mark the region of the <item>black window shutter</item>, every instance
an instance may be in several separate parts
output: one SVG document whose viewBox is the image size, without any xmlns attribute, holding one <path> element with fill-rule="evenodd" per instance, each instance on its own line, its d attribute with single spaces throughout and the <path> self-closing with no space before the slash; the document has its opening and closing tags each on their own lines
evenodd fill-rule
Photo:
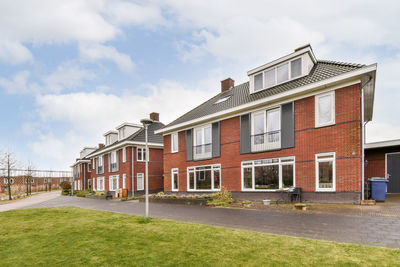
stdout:
<svg viewBox="0 0 400 267">
<path fill-rule="evenodd" d="M 281 147 L 284 148 L 289 148 L 294 147 L 294 102 L 283 104 L 281 106 Z"/>
<path fill-rule="evenodd" d="M 251 148 L 250 123 L 250 114 L 245 114 L 240 116 L 240 153 L 243 154 L 249 153 L 251 152 Z"/>
<path fill-rule="evenodd" d="M 220 157 L 220 122 L 216 122 L 212 124 L 212 157 Z"/>
<path fill-rule="evenodd" d="M 188 161 L 192 161 L 193 159 L 193 129 L 189 129 L 187 130 L 186 131 L 186 160 Z"/>
</svg>

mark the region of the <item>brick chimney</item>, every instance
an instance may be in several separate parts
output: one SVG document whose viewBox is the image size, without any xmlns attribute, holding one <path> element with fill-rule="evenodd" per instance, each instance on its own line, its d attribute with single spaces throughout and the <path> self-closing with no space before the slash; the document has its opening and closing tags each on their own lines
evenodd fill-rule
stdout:
<svg viewBox="0 0 400 267">
<path fill-rule="evenodd" d="M 234 87 L 234 80 L 230 78 L 228 78 L 226 79 L 221 81 L 221 92 L 224 92 L 228 90 L 233 87 Z"/>
<path fill-rule="evenodd" d="M 153 112 L 151 113 L 150 114 L 150 119 L 154 121 L 159 121 L 159 113 Z"/>
<path fill-rule="evenodd" d="M 100 148 L 104 147 L 104 144 L 103 143 L 99 143 L 98 146 Z"/>
</svg>

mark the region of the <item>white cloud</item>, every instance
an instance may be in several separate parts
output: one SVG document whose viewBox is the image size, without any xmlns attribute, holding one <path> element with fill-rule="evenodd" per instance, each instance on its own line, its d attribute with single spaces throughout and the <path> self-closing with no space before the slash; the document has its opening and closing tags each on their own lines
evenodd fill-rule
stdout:
<svg viewBox="0 0 400 267">
<path fill-rule="evenodd" d="M 4 40 L 0 40 L 0 61 L 11 64 L 19 64 L 24 63 L 33 59 L 33 56 L 29 50 L 19 42 Z"/>
<path fill-rule="evenodd" d="M 67 89 L 74 89 L 82 85 L 85 80 L 90 80 L 96 77 L 94 73 L 71 62 L 64 62 L 57 67 L 55 71 L 46 76 L 42 77 L 40 82 L 36 82 L 30 81 L 31 75 L 30 71 L 21 71 L 14 75 L 13 79 L 8 79 L 0 77 L 0 87 L 4 88 L 7 93 L 12 94 L 35 94 L 52 92 L 57 93 Z"/>
<path fill-rule="evenodd" d="M 4 88 L 7 93 L 12 94 L 24 94 L 37 93 L 40 91 L 40 87 L 35 83 L 29 83 L 30 73 L 29 71 L 20 71 L 11 79 L 10 80 L 3 78 L 0 77 L 0 87 Z"/>
<path fill-rule="evenodd" d="M 40 134 L 37 141 L 31 142 L 30 146 L 37 155 L 42 158 L 43 162 L 56 162 L 57 166 L 66 168 L 78 154 L 83 146 L 93 146 L 100 142 L 104 142 L 102 134 L 124 122 L 130 122 L 139 123 L 140 119 L 149 115 L 153 111 L 160 113 L 160 120 L 165 123 L 170 122 L 192 108 L 219 92 L 215 90 L 214 81 L 207 80 L 200 84 L 198 88 L 188 88 L 177 82 L 165 80 L 155 85 L 147 85 L 143 88 L 150 93 L 145 96 L 129 93 L 119 96 L 109 93 L 85 93 L 81 92 L 64 94 L 56 94 L 40 95 L 36 96 L 37 111 L 41 117 L 42 124 L 47 125 L 58 122 L 63 122 L 60 136 L 53 133 Z M 31 124 L 24 127 L 30 131 L 34 131 Z M 63 134 L 62 129 L 69 129 Z M 212 90 L 204 90 L 204 88 L 212 88 Z"/>
<path fill-rule="evenodd" d="M 0 60 L 7 63 L 18 64 L 32 60 L 32 55 L 25 44 L 37 45 L 59 43 L 79 43 L 86 42 L 103 44 L 114 39 L 123 32 L 120 27 L 130 25 L 160 25 L 164 21 L 160 8 L 150 3 L 140 4 L 119 0 L 100 0 L 96 1 L 84 0 L 42 0 L 36 1 L 13 0 L 11 1 L 0 1 Z M 128 68 L 130 63 L 123 54 L 114 52 L 113 58 L 117 57 L 116 61 Z"/>
<path fill-rule="evenodd" d="M 118 52 L 115 48 L 111 46 L 107 46 L 99 44 L 90 44 L 92 45 L 84 44 L 80 44 L 79 48 L 81 56 L 84 60 L 92 61 L 103 60 L 109 60 L 114 62 L 121 70 L 125 72 L 129 72 L 133 70 L 134 64 L 129 55 Z"/>
</svg>

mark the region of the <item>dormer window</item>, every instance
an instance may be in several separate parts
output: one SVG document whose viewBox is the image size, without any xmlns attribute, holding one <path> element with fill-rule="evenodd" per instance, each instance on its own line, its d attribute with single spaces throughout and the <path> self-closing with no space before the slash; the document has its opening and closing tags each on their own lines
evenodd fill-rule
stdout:
<svg viewBox="0 0 400 267">
<path fill-rule="evenodd" d="M 254 92 L 258 91 L 272 87 L 279 84 L 283 83 L 301 76 L 302 74 L 302 58 L 300 57 L 293 60 L 279 65 L 254 75 L 253 77 L 254 81 Z"/>
</svg>

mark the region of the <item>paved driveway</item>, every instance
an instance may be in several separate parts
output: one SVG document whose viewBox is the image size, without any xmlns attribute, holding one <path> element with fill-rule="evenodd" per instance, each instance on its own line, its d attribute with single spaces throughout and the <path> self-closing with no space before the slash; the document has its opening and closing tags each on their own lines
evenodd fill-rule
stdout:
<svg viewBox="0 0 400 267">
<path fill-rule="evenodd" d="M 160 218 L 218 226 L 244 229 L 268 233 L 334 241 L 395 248 L 400 248 L 400 222 L 399 218 L 391 217 L 371 217 L 349 216 L 326 214 L 314 214 L 295 212 L 286 212 L 262 210 L 246 210 L 236 209 L 214 208 L 198 206 L 191 206 L 168 204 L 160 204 L 150 203 L 150 216 Z M 73 197 L 69 197 L 57 196 L 59 197 L 24 207 L 31 208 L 70 206 L 138 215 L 144 215 L 144 203 L 139 203 L 114 201 L 98 200 Z"/>
</svg>

